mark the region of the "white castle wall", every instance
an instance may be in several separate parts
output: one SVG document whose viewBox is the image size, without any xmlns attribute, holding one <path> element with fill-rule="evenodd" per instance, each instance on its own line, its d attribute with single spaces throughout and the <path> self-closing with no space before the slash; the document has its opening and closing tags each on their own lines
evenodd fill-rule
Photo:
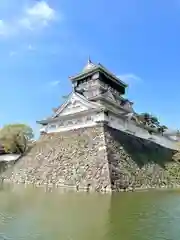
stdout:
<svg viewBox="0 0 180 240">
<path fill-rule="evenodd" d="M 175 149 L 177 149 L 177 141 L 169 138 L 160 134 L 149 134 L 149 132 L 145 129 L 141 127 L 136 125 L 135 123 L 131 121 L 127 121 L 126 119 L 120 119 L 114 116 L 110 116 L 109 126 L 118 130 L 120 130 L 141 138 L 144 139 L 155 142 L 158 144 L 168 148 Z"/>
<path fill-rule="evenodd" d="M 59 121 L 58 121 L 40 129 L 41 132 L 51 133 L 56 132 L 60 132 L 67 131 L 75 129 L 90 127 L 96 126 L 98 122 L 105 121 L 107 122 L 109 126 L 113 128 L 133 135 L 150 141 L 155 142 L 160 145 L 171 149 L 177 149 L 177 141 L 170 138 L 166 136 L 162 136 L 161 134 L 149 134 L 149 132 L 145 129 L 137 125 L 132 121 L 127 121 L 127 119 L 120 118 L 112 115 L 106 116 L 103 111 L 102 113 L 95 113 L 93 116 L 92 114 L 88 116 L 82 116 L 78 118 L 61 122 Z"/>
</svg>

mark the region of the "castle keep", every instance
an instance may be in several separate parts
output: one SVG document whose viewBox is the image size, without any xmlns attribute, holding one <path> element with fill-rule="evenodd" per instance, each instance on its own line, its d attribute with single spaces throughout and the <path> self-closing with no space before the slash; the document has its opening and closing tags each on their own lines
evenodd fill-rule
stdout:
<svg viewBox="0 0 180 240">
<path fill-rule="evenodd" d="M 55 112 L 53 116 L 37 122 L 42 125 L 41 134 L 60 132 L 83 128 L 96 126 L 100 123 L 103 123 L 114 129 L 129 133 L 140 138 L 152 141 L 158 144 L 171 149 L 176 149 L 176 132 L 170 131 L 166 131 L 162 134 L 158 131 L 153 134 L 150 133 L 150 128 L 141 123 L 137 122 L 136 118 L 136 114 L 133 108 L 133 103 L 124 97 L 127 86 L 127 84 L 122 81 L 100 64 L 93 64 L 89 58 L 87 65 L 84 68 L 81 73 L 70 78 L 73 90 L 65 103 L 55 110 Z"/>
<path fill-rule="evenodd" d="M 167 186 L 180 183 L 179 177 L 173 175 L 173 168 L 180 168 L 177 162 L 172 161 L 172 157 L 177 147 L 178 136 L 177 131 L 164 130 L 163 132 L 158 130 L 143 123 L 139 120 L 138 115 L 133 108 L 133 103 L 124 97 L 128 85 L 119 79 L 102 65 L 92 63 L 90 58 L 83 70 L 78 74 L 70 78 L 72 85 L 72 92 L 61 106 L 54 110 L 53 115 L 42 120 L 36 122 L 41 125 L 41 136 L 39 140 L 29 153 L 16 163 L 13 167 L 5 172 L 4 177 L 6 181 L 21 183 L 28 183 L 42 185 L 49 185 L 65 187 L 72 187 L 76 189 L 87 189 L 98 191 L 109 191 L 130 188 L 146 188 Z"/>
</svg>

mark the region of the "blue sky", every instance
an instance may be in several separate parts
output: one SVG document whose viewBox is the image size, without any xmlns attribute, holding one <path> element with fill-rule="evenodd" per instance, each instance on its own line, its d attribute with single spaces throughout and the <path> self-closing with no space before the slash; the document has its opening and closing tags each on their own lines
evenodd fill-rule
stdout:
<svg viewBox="0 0 180 240">
<path fill-rule="evenodd" d="M 167 1 L 161 0 L 153 0 L 149 1 L 141 0 L 116 0 L 112 1 L 100 0 L 96 1 L 72 0 L 51 0 L 47 1 L 19 0 L 0 0 L 0 80 L 1 87 L 0 102 L 0 126 L 7 123 L 22 122 L 30 124 L 37 133 L 36 121 L 47 116 L 51 115 L 53 107 L 61 105 L 63 95 L 68 94 L 71 90 L 71 85 L 68 76 L 78 73 L 86 63 L 89 54 L 93 62 L 100 62 L 130 85 L 126 94 L 134 103 L 135 110 L 139 112 L 149 112 L 157 115 L 162 123 L 174 128 L 180 128 L 180 111 L 179 107 L 180 97 L 180 0 Z"/>
</svg>

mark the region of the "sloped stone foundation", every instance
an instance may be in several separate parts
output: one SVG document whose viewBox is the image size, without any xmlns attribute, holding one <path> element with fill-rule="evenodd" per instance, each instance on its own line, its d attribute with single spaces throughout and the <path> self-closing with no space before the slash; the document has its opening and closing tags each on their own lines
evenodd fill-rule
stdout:
<svg viewBox="0 0 180 240">
<path fill-rule="evenodd" d="M 117 191 L 121 189 L 154 188 L 169 187 L 180 185 L 180 165 L 178 161 L 174 161 L 173 158 L 175 151 L 168 149 L 149 141 L 142 139 L 136 137 L 114 129 L 105 126 L 104 131 L 106 141 L 107 149 L 108 161 L 109 165 L 112 188 Z"/>
<path fill-rule="evenodd" d="M 118 191 L 122 189 L 128 189 L 162 187 L 167 187 L 180 185 L 180 165 L 178 161 L 173 161 L 172 159 L 175 152 L 148 141 L 140 139 L 128 134 L 119 131 L 102 124 L 96 127 L 81 129 L 67 132 L 44 135 L 40 139 L 27 155 L 21 158 L 15 165 L 4 172 L 2 176 L 5 181 L 17 183 L 27 183 L 39 185 L 44 185 L 60 187 L 71 187 L 77 190 L 109 191 L 113 190 Z"/>
<path fill-rule="evenodd" d="M 102 190 L 111 190 L 111 186 L 108 161 L 107 160 L 103 127 L 99 127 L 95 128 L 89 128 L 76 130 L 63 133 L 50 134 L 42 136 L 33 149 L 25 156 L 16 163 L 13 168 L 9 169 L 4 174 L 5 181 L 7 180 L 11 182 L 20 183 L 30 183 L 38 185 L 50 185 L 68 187 L 72 187 L 76 189 L 86 189 L 84 190 L 92 189 L 97 191 Z"/>
</svg>

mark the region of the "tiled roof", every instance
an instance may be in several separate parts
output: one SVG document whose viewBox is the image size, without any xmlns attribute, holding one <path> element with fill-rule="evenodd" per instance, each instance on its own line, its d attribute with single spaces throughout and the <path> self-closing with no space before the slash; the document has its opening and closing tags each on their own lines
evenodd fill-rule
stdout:
<svg viewBox="0 0 180 240">
<path fill-rule="evenodd" d="M 81 72 L 86 72 L 90 70 L 91 70 L 97 66 L 93 63 L 92 62 L 90 58 L 89 58 L 87 63 L 83 69 L 84 70 Z"/>
</svg>

